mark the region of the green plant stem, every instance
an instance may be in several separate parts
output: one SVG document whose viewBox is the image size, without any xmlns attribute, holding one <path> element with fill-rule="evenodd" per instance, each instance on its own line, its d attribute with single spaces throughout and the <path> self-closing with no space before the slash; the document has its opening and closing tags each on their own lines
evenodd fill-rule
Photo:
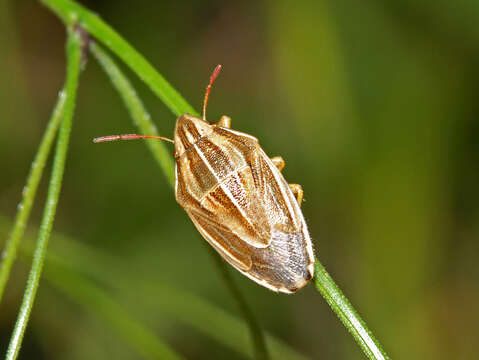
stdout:
<svg viewBox="0 0 479 360">
<path fill-rule="evenodd" d="M 79 25 L 95 38 L 101 42 L 126 63 L 151 89 L 166 105 L 176 116 L 186 113 L 197 115 L 196 111 L 182 97 L 154 68 L 151 64 L 114 30 L 98 16 L 77 3 L 69 0 L 39 0 L 43 3 L 61 18 L 68 27 L 74 24 Z"/>
<path fill-rule="evenodd" d="M 262 333 L 261 328 L 243 296 L 235 284 L 230 272 L 224 265 L 223 260 L 218 255 L 214 249 L 208 246 L 208 249 L 220 273 L 237 303 L 242 313 L 245 318 L 249 328 L 254 346 L 255 354 L 256 359 L 266 360 L 270 358 L 266 345 L 265 339 Z"/>
<path fill-rule="evenodd" d="M 66 98 L 63 90 L 59 94 L 58 99 L 40 144 L 34 160 L 32 163 L 27 180 L 22 192 L 22 199 L 18 206 L 18 210 L 12 230 L 5 244 L 5 248 L 1 255 L 0 272 L 0 303 L 11 271 L 11 269 L 15 260 L 21 238 L 24 233 L 39 184 L 55 137 L 64 111 Z"/>
<path fill-rule="evenodd" d="M 315 274 L 314 281 L 316 288 L 322 295 L 344 325 L 352 335 L 365 354 L 370 359 L 390 359 L 387 355 L 380 344 L 376 339 L 371 331 L 367 327 L 365 323 L 339 288 L 321 263 L 317 259 L 315 266 Z"/>
<path fill-rule="evenodd" d="M 99 45 L 93 43 L 89 46 L 91 51 L 110 78 L 113 84 L 121 96 L 135 123 L 143 133 L 148 134 L 157 135 L 157 131 L 152 121 L 141 100 L 129 81 L 111 58 Z M 220 273 L 233 297 L 237 302 L 240 310 L 248 324 L 250 331 L 254 349 L 257 359 L 267 359 L 269 358 L 263 333 L 250 308 L 231 278 L 225 264 L 213 250 L 209 248 Z M 148 145 L 154 156 L 165 173 L 169 181 L 170 186 L 174 189 L 174 165 L 170 154 L 168 154 L 163 143 L 156 140 L 149 140 Z"/>
<path fill-rule="evenodd" d="M 127 64 L 165 103 L 176 116 L 184 113 L 197 114 L 194 110 L 164 79 L 135 49 L 124 40 L 109 26 L 96 15 L 83 7 L 69 0 L 40 0 L 54 12 L 67 24 L 71 24 L 76 21 L 93 36 L 104 44 Z M 333 310 L 343 322 L 365 353 L 371 359 L 387 359 L 387 356 L 352 306 L 325 270 L 318 259 L 316 265 L 317 271 L 315 282 L 317 288 L 328 302 Z"/>
<path fill-rule="evenodd" d="M 24 334 L 30 315 L 39 283 L 48 243 L 54 219 L 62 182 L 74 108 L 79 75 L 81 67 L 82 41 L 80 35 L 75 31 L 70 31 L 67 43 L 67 74 L 64 94 L 65 98 L 64 112 L 56 148 L 56 151 L 42 223 L 40 229 L 24 296 L 7 352 L 7 359 L 10 360 L 16 359 L 19 353 Z"/>
<path fill-rule="evenodd" d="M 134 123 L 143 134 L 154 135 L 158 135 L 156 127 L 152 121 L 150 116 L 129 80 L 125 77 L 119 68 L 107 53 L 97 44 L 93 42 L 90 45 L 90 50 L 107 74 L 120 95 L 132 118 Z M 163 142 L 153 139 L 147 139 L 146 142 L 154 157 L 163 171 L 170 185 L 174 187 L 175 178 L 174 177 L 174 163 L 171 156 Z"/>
<path fill-rule="evenodd" d="M 145 359 L 178 360 L 182 358 L 167 345 L 158 339 L 158 337 L 152 331 L 130 315 L 122 306 L 115 301 L 103 290 L 84 277 L 59 264 L 48 255 L 46 271 L 45 275 L 48 281 L 61 290 L 75 302 L 83 306 L 97 317 L 110 324 L 119 334 L 124 339 L 122 340 L 140 353 Z"/>
</svg>

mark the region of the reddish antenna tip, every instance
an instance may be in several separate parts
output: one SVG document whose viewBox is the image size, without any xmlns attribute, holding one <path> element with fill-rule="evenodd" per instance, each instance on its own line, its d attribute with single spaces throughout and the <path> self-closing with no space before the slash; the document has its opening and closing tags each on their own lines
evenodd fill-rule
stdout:
<svg viewBox="0 0 479 360">
<path fill-rule="evenodd" d="M 212 86 L 222 67 L 221 63 L 220 65 L 219 63 L 215 68 L 210 78 L 209 84 L 208 85 L 206 89 L 203 106 L 203 120 L 207 121 L 206 120 L 206 109 L 208 101 L 210 91 Z"/>
<path fill-rule="evenodd" d="M 215 68 L 212 75 L 210 80 L 210 84 L 212 84 L 215 79 L 218 75 L 221 69 L 222 69 L 222 65 L 220 64 L 218 64 Z"/>
</svg>

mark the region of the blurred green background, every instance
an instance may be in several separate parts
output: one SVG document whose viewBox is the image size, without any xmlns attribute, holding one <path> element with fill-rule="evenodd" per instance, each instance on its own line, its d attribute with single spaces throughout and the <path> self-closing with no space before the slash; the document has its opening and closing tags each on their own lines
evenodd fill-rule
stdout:
<svg viewBox="0 0 479 360">
<path fill-rule="evenodd" d="M 98 13 L 152 63 L 199 111 L 208 77 L 216 64 L 223 63 L 223 70 L 212 91 L 207 118 L 212 122 L 225 113 L 233 118 L 233 128 L 257 136 L 268 155 L 282 155 L 287 163 L 284 173 L 288 181 L 303 184 L 306 202 L 302 205 L 319 257 L 388 352 L 395 359 L 467 359 L 477 355 L 479 224 L 479 71 L 479 1 L 452 1 L 372 0 L 357 2 L 337 0 L 303 2 L 277 1 L 88 1 L 81 2 Z M 109 275 L 125 286 L 120 290 L 98 284 L 183 356 L 193 359 L 218 358 L 241 359 L 245 356 L 180 320 L 175 313 L 161 308 L 178 306 L 165 285 L 195 295 L 242 320 L 237 305 L 222 280 L 202 240 L 175 199 L 164 177 L 142 141 L 95 146 L 90 139 L 100 135 L 136 132 L 120 98 L 94 59 L 90 59 L 81 79 L 63 190 L 54 229 L 68 239 L 63 242 L 53 237 L 49 249 L 68 255 L 64 262 L 81 262 L 86 269 L 95 269 L 95 256 L 81 256 L 70 242 L 85 246 L 94 253 L 107 254 L 129 274 L 124 278 L 114 265 Z M 0 192 L 1 240 L 7 237 L 28 171 L 64 77 L 64 27 L 58 19 L 34 0 L 4 1 L 0 1 Z M 109 326 L 45 279 L 41 285 L 21 355 L 23 359 L 131 359 L 142 357 Z M 230 272 L 263 328 L 310 359 L 350 359 L 362 357 L 360 350 L 312 285 L 291 296 L 273 294 L 234 271 Z M 16 264 L 0 309 L 0 351 L 6 349 L 19 306 L 30 261 L 28 257 Z M 171 136 L 176 118 L 133 74 L 127 71 L 163 136 Z M 30 235 L 34 237 L 41 218 L 47 183 L 44 178 L 31 219 Z M 143 292 L 133 287 L 141 280 L 153 285 Z"/>
</svg>

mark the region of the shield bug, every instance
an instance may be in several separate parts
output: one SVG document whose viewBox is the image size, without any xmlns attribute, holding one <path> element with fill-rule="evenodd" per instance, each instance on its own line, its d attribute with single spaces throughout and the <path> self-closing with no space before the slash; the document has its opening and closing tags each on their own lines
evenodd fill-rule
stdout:
<svg viewBox="0 0 479 360">
<path fill-rule="evenodd" d="M 281 157 L 268 157 L 260 146 L 256 137 L 230 129 L 231 119 L 223 115 L 217 123 L 207 123 L 206 118 L 206 108 L 211 87 L 221 68 L 219 64 L 211 76 L 203 102 L 203 118 L 187 114 L 181 115 L 176 122 L 173 140 L 157 136 L 131 134 L 107 136 L 94 139 L 95 142 L 149 138 L 156 138 L 173 142 L 175 147 L 176 170 L 175 194 L 177 202 L 183 207 L 200 233 L 220 254 L 224 259 L 242 273 L 264 287 L 284 293 L 292 293 L 303 287 L 314 275 L 314 255 L 311 240 L 300 207 L 304 193 L 300 185 L 287 183 L 281 173 L 285 163 Z"/>
</svg>

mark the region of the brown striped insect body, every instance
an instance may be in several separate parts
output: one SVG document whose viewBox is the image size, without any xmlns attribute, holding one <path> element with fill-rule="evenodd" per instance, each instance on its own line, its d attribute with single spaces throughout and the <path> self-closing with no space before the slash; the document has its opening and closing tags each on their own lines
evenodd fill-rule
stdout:
<svg viewBox="0 0 479 360">
<path fill-rule="evenodd" d="M 177 119 L 174 135 L 176 166 L 175 196 L 177 201 L 185 210 L 202 236 L 218 251 L 223 258 L 243 274 L 260 284 L 274 291 L 292 293 L 303 287 L 312 278 L 314 271 L 314 256 L 311 240 L 300 207 L 302 192 L 300 185 L 287 183 L 281 173 L 285 162 L 279 157 L 269 159 L 254 136 L 230 129 L 230 117 L 223 116 L 218 123 L 211 124 L 205 121 L 206 106 L 210 88 L 220 68 L 216 68 L 208 86 L 203 107 L 203 119 L 187 114 L 182 115 Z M 97 141 L 104 141 L 145 137 L 140 135 L 124 135 L 115 138 L 109 137 L 98 138 Z"/>
</svg>

